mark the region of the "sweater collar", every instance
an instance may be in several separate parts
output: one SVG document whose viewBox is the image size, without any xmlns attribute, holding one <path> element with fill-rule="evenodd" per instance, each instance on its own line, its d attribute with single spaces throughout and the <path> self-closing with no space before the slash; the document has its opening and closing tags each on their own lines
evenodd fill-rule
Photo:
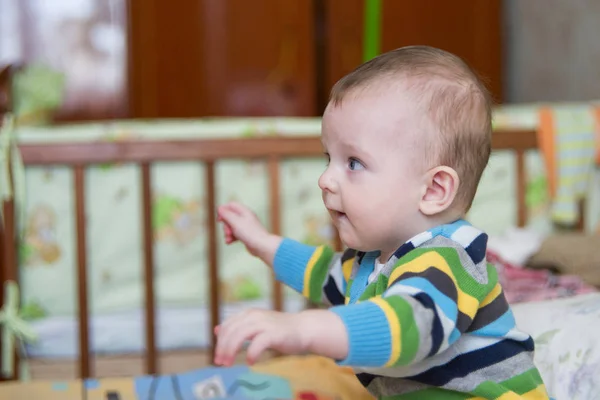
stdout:
<svg viewBox="0 0 600 400">
<path fill-rule="evenodd" d="M 463 247 L 474 261 L 481 259 L 481 252 L 484 256 L 487 246 L 487 235 L 463 219 L 460 219 L 451 223 L 441 225 L 420 233 L 414 236 L 399 247 L 393 254 L 392 258 L 399 259 L 411 251 L 437 236 L 442 236 L 453 241 Z M 361 256 L 375 259 L 380 255 L 380 251 L 365 252 Z"/>
</svg>

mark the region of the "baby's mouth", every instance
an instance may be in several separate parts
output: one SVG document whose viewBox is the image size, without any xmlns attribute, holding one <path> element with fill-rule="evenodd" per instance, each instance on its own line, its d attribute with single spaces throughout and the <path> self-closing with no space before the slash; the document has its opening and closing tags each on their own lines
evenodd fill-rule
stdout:
<svg viewBox="0 0 600 400">
<path fill-rule="evenodd" d="M 347 218 L 347 215 L 345 213 L 338 211 L 333 211 L 334 217 L 337 219 L 343 219 Z"/>
</svg>

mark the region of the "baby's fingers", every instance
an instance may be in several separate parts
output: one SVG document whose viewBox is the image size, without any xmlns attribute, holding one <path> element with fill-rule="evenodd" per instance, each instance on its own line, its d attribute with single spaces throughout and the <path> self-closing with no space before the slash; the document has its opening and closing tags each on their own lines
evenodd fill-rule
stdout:
<svg viewBox="0 0 600 400">
<path fill-rule="evenodd" d="M 217 214 L 217 221 L 221 222 L 226 244 L 230 244 L 237 240 L 237 239 L 234 234 L 231 226 L 227 219 L 223 217 L 222 213 Z"/>
<path fill-rule="evenodd" d="M 230 225 L 226 223 L 224 223 L 223 226 L 224 233 L 229 236 L 233 236 L 233 231 Z"/>
<path fill-rule="evenodd" d="M 235 220 L 235 219 L 240 217 L 240 214 L 234 210 L 228 205 L 222 205 L 217 208 L 217 217 L 219 221 L 227 223 L 230 223 Z"/>
<path fill-rule="evenodd" d="M 272 336 L 265 332 L 260 333 L 262 334 L 257 334 L 253 339 L 247 350 L 247 363 L 251 365 L 255 363 L 260 357 L 272 344 Z"/>
<path fill-rule="evenodd" d="M 234 364 L 236 355 L 241 351 L 245 341 L 250 340 L 257 334 L 258 330 L 256 328 L 247 327 L 233 330 L 228 329 L 228 332 L 219 332 L 217 346 L 215 357 L 215 363 L 226 366 L 230 366 Z"/>
<path fill-rule="evenodd" d="M 240 203 L 236 202 L 229 202 L 224 206 L 228 209 L 237 214 L 241 216 L 246 216 L 251 215 L 253 214 L 251 210 L 245 206 Z"/>
<path fill-rule="evenodd" d="M 224 220 L 230 221 L 235 218 L 245 217 L 249 211 L 246 207 L 240 204 L 236 203 L 228 203 L 223 205 L 222 205 L 217 208 L 217 214 Z"/>
</svg>

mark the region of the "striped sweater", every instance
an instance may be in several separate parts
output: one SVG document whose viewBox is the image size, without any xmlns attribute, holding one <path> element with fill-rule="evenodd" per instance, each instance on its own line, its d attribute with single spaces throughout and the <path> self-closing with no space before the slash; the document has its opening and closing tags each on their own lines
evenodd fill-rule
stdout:
<svg viewBox="0 0 600 400">
<path fill-rule="evenodd" d="M 380 252 L 359 252 L 350 249 L 336 254 L 327 246 L 312 247 L 285 238 L 275 255 L 274 268 L 277 278 L 313 301 L 327 304 L 342 320 L 348 333 L 349 345 L 347 358 L 338 364 L 354 367 L 358 378 L 373 395 L 380 399 L 549 399 L 543 382 L 533 363 L 534 344 L 530 336 L 517 330 L 514 318 L 499 283 L 497 272 L 485 259 L 487 235 L 461 220 L 419 234 L 401 246 L 387 262 L 375 281 L 367 282 Z"/>
</svg>

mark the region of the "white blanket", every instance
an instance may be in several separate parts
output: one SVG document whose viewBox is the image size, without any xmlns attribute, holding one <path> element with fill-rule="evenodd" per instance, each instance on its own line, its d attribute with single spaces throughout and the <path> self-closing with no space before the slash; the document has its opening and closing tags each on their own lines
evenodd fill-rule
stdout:
<svg viewBox="0 0 600 400">
<path fill-rule="evenodd" d="M 550 393 L 557 400 L 587 400 L 600 399 L 600 346 L 597 345 L 600 332 L 600 293 L 595 293 L 564 299 L 514 305 L 513 309 L 519 328 L 532 335 L 536 343 L 535 361 Z"/>
</svg>

